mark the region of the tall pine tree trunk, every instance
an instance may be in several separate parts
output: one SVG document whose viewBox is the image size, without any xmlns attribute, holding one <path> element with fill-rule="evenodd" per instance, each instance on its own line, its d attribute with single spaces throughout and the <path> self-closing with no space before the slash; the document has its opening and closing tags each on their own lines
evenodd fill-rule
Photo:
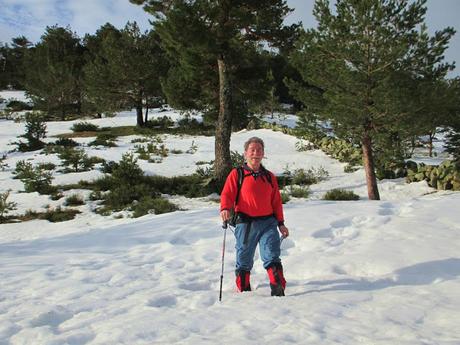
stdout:
<svg viewBox="0 0 460 345">
<path fill-rule="evenodd" d="M 139 102 L 136 106 L 137 124 L 138 127 L 142 127 L 144 126 L 143 111 L 142 103 L 141 101 L 139 105 Z"/>
<path fill-rule="evenodd" d="M 368 192 L 368 196 L 370 200 L 380 200 L 380 198 L 377 183 L 377 179 L 375 173 L 374 163 L 372 149 L 372 141 L 368 131 L 365 131 L 362 140 L 363 158 L 363 162 L 365 170 L 366 176 L 366 180 Z"/>
<path fill-rule="evenodd" d="M 65 99 L 64 90 L 63 92 L 62 90 L 60 99 L 61 113 L 61 120 L 64 121 L 65 121 L 66 114 L 65 107 Z"/>
<path fill-rule="evenodd" d="M 145 123 L 144 124 L 143 111 L 143 94 L 144 94 L 142 89 L 140 89 L 139 92 L 138 96 L 136 100 L 136 108 L 137 122 L 137 126 L 140 127 L 144 127 Z"/>
<path fill-rule="evenodd" d="M 230 143 L 231 135 L 231 126 L 232 118 L 231 109 L 232 93 L 228 70 L 225 59 L 223 54 L 217 59 L 219 75 L 219 111 L 216 128 L 215 137 L 215 171 L 216 183 L 219 190 L 223 187 L 227 176 L 231 169 Z"/>
<path fill-rule="evenodd" d="M 147 104 L 145 112 L 144 124 L 147 125 L 148 119 L 149 106 Z"/>
<path fill-rule="evenodd" d="M 429 135 L 429 157 L 433 157 L 433 140 L 435 136 L 435 133 L 434 132 L 430 132 Z"/>
</svg>

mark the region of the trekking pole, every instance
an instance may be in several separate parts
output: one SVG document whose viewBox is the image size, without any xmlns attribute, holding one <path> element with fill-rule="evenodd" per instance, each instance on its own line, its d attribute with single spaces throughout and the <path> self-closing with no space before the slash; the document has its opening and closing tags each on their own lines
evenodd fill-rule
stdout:
<svg viewBox="0 0 460 345">
<path fill-rule="evenodd" d="M 286 239 L 286 238 L 283 234 L 280 238 L 280 247 L 284 239 Z"/>
<path fill-rule="evenodd" d="M 224 221 L 222 228 L 224 230 L 224 234 L 222 252 L 222 267 L 220 279 L 220 286 L 219 299 L 220 303 L 222 299 L 222 289 L 223 281 L 224 263 L 225 246 L 226 238 L 226 231 L 228 226 L 227 225 L 227 221 Z"/>
</svg>

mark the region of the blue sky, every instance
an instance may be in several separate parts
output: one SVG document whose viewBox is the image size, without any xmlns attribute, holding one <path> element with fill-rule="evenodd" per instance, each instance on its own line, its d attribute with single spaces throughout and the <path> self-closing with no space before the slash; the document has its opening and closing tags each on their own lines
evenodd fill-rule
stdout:
<svg viewBox="0 0 460 345">
<path fill-rule="evenodd" d="M 127 0 L 0 0 L 0 42 L 10 42 L 11 38 L 23 35 L 33 42 L 38 41 L 44 32 L 46 26 L 57 24 L 61 26 L 70 26 L 80 37 L 87 33 L 93 33 L 104 23 L 109 22 L 120 28 L 124 26 L 127 21 L 137 21 L 141 28 L 148 29 L 150 16 L 142 10 L 140 6 L 133 5 Z M 448 62 L 457 61 L 457 66 L 451 76 L 460 76 L 460 21 L 457 16 L 460 11 L 460 0 L 428 0 L 427 5 L 428 9 L 426 20 L 430 32 L 443 29 L 447 26 L 452 26 L 458 31 L 451 41 L 450 46 L 445 55 Z M 295 9 L 286 20 L 288 23 L 302 21 L 305 27 L 315 27 L 315 22 L 312 12 L 314 0 L 287 0 L 289 6 Z"/>
</svg>

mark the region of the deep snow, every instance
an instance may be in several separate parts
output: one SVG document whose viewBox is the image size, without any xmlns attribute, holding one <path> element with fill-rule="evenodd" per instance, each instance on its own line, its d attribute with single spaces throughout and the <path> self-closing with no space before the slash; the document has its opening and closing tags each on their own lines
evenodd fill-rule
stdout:
<svg viewBox="0 0 460 345">
<path fill-rule="evenodd" d="M 296 138 L 267 130 L 234 132 L 231 149 L 240 151 L 248 136 L 259 135 L 266 141 L 266 166 L 277 174 L 286 169 L 324 167 L 331 175 L 328 180 L 312 187 L 313 194 L 310 200 L 293 199 L 285 205 L 286 223 L 292 235 L 282 243 L 282 256 L 288 284 L 285 298 L 270 298 L 267 277 L 258 258 L 252 276 L 253 293 L 237 294 L 234 289 L 234 239 L 227 229 L 223 301 L 218 301 L 222 238 L 217 203 L 210 198 L 190 199 L 172 196 L 171 200 L 187 210 L 161 215 L 147 215 L 138 219 L 103 217 L 91 212 L 91 203 L 78 208 L 83 212 L 73 220 L 61 223 L 38 221 L 0 225 L 0 344 L 236 344 L 337 344 L 400 345 L 425 344 L 460 345 L 460 333 L 457 328 L 460 317 L 460 216 L 458 212 L 460 192 L 435 192 L 424 183 L 406 184 L 402 179 L 379 182 L 382 201 L 367 201 L 363 170 L 348 174 L 343 173 L 343 165 L 319 151 L 295 152 Z M 163 136 L 167 147 L 186 150 L 193 140 L 199 147 L 195 154 L 169 155 L 161 164 L 139 163 L 148 174 L 174 175 L 194 172 L 196 162 L 213 160 L 213 137 Z M 8 169 L 0 174 L 0 193 L 12 188 L 10 199 L 18 203 L 18 214 L 28 209 L 42 210 L 48 205 L 54 207 L 63 203 L 35 193 L 21 193 L 22 183 L 11 178 L 15 163 L 21 159 L 60 163 L 56 156 L 14 153 L 7 156 Z M 23 125 L 8 121 L 0 121 L 0 153 L 13 149 L 7 144 L 23 133 Z M 117 161 L 124 152 L 133 149 L 132 136 L 118 139 L 118 147 L 109 149 L 88 149 L 89 154 Z M 355 202 L 333 202 L 319 200 L 326 190 L 340 186 L 354 191 L 363 198 Z M 56 174 L 54 183 L 68 183 L 100 176 L 99 171 L 74 174 Z M 135 117 L 127 111 L 114 118 L 90 120 L 103 126 L 134 123 Z M 69 131 L 72 122 L 48 123 L 48 136 Z M 70 191 L 65 194 L 80 193 L 87 198 L 87 191 Z M 84 144 L 89 139 L 76 139 Z"/>
</svg>

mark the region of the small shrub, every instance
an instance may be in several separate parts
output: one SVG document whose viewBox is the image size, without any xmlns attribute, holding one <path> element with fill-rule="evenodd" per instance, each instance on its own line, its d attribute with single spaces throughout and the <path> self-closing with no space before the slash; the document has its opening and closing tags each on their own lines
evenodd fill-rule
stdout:
<svg viewBox="0 0 460 345">
<path fill-rule="evenodd" d="M 97 191 L 107 191 L 117 184 L 121 183 L 112 177 L 114 176 L 107 175 L 95 180 L 90 183 L 86 182 L 84 184 L 80 183 L 80 188 L 87 189 L 91 189 Z"/>
<path fill-rule="evenodd" d="M 180 154 L 185 153 L 181 150 L 177 149 L 173 149 L 169 152 L 171 152 L 171 154 Z"/>
<path fill-rule="evenodd" d="M 71 130 L 74 132 L 84 132 L 88 131 L 92 132 L 97 131 L 99 127 L 97 125 L 87 122 L 79 122 L 72 125 Z"/>
<path fill-rule="evenodd" d="M 60 199 L 64 196 L 62 192 L 57 189 L 57 188 L 56 186 L 56 190 L 53 191 L 50 195 L 51 200 L 56 201 Z"/>
<path fill-rule="evenodd" d="M 281 192 L 281 199 L 283 204 L 285 204 L 290 201 L 290 196 L 288 192 L 282 191 Z"/>
<path fill-rule="evenodd" d="M 303 169 L 297 169 L 292 172 L 289 171 L 288 168 L 285 168 L 284 174 L 292 185 L 298 185 L 303 186 L 315 184 L 325 180 L 330 174 L 322 167 L 317 169 L 311 168 L 307 170 Z"/>
<path fill-rule="evenodd" d="M 101 191 L 94 191 L 92 192 L 91 192 L 89 196 L 89 200 L 93 201 L 102 200 L 103 200 L 103 195 Z"/>
<path fill-rule="evenodd" d="M 213 164 L 213 161 L 198 161 L 194 164 L 199 165 L 206 165 Z"/>
<path fill-rule="evenodd" d="M 355 166 L 351 164 L 347 164 L 344 168 L 344 172 L 347 173 L 352 173 L 360 169 L 358 168 L 360 167 Z"/>
<path fill-rule="evenodd" d="M 51 162 L 48 162 L 44 163 L 40 163 L 36 166 L 40 169 L 50 171 L 55 169 L 56 167 L 57 166 L 53 163 Z"/>
<path fill-rule="evenodd" d="M 194 174 L 196 174 L 203 178 L 209 178 L 213 176 L 214 174 L 214 167 L 212 166 L 209 166 L 205 167 L 198 167 Z"/>
<path fill-rule="evenodd" d="M 145 145 L 134 145 L 135 151 L 139 155 L 138 158 L 144 160 L 149 160 L 150 162 L 151 155 L 156 155 L 162 157 L 167 157 L 169 152 L 169 151 L 164 144 L 158 145 L 160 144 L 153 142 L 155 141 L 150 141 L 152 142 L 149 142 Z"/>
<path fill-rule="evenodd" d="M 18 220 L 24 221 L 28 221 L 36 219 L 40 219 L 40 213 L 37 212 L 30 209 L 29 209 L 22 215 L 20 215 L 16 217 Z"/>
<path fill-rule="evenodd" d="M 6 171 L 4 170 L 9 166 L 7 165 L 9 164 L 5 163 L 5 161 L 7 157 L 7 156 L 8 155 L 4 154 L 0 157 L 0 168 L 2 171 Z"/>
<path fill-rule="evenodd" d="M 312 143 L 307 141 L 299 140 L 295 145 L 296 151 L 302 152 L 307 151 L 311 151 L 317 149 L 317 146 Z"/>
<path fill-rule="evenodd" d="M 37 192 L 40 194 L 50 194 L 54 192 L 55 188 L 51 184 L 53 178 L 51 174 L 42 170 L 38 168 L 34 168 L 34 176 L 30 179 L 23 179 L 24 187 L 25 191 L 29 193 L 32 192 Z"/>
<path fill-rule="evenodd" d="M 74 140 L 70 138 L 66 138 L 62 137 L 64 138 L 59 138 L 59 139 L 55 141 L 54 145 L 56 145 L 66 147 L 75 147 L 80 145 Z"/>
<path fill-rule="evenodd" d="M 105 197 L 105 204 L 109 205 L 114 208 L 121 209 L 132 203 L 133 201 L 138 200 L 145 196 L 150 195 L 156 195 L 155 191 L 149 186 L 141 183 L 142 184 L 122 185 L 118 186 L 109 191 L 109 192 Z"/>
<path fill-rule="evenodd" d="M 132 207 L 133 213 L 133 217 L 136 218 L 152 212 L 152 210 L 155 214 L 159 214 L 171 212 L 178 210 L 177 206 L 173 204 L 166 199 L 162 198 L 153 198 L 149 196 L 141 198 L 141 200 Z"/>
<path fill-rule="evenodd" d="M 185 116 L 185 117 L 178 120 L 177 124 L 179 128 L 190 129 L 200 129 L 205 128 L 205 124 L 201 123 L 194 118 L 192 118 L 189 116 Z"/>
<path fill-rule="evenodd" d="M 74 194 L 67 197 L 64 203 L 65 206 L 77 206 L 84 205 L 84 201 L 82 197 L 81 196 L 77 194 Z"/>
<path fill-rule="evenodd" d="M 323 200 L 332 200 L 336 201 L 345 200 L 359 200 L 359 196 L 354 193 L 353 191 L 349 191 L 342 189 L 333 189 L 329 191 L 323 196 Z"/>
<path fill-rule="evenodd" d="M 148 160 L 149 164 L 150 163 L 158 164 L 163 162 L 163 158 L 161 157 L 150 157 Z"/>
<path fill-rule="evenodd" d="M 148 121 L 147 120 L 146 127 L 151 128 L 156 128 L 165 129 L 173 126 L 174 125 L 174 121 L 169 117 L 168 116 L 164 116 L 156 119 L 152 119 Z"/>
<path fill-rule="evenodd" d="M 6 107 L 10 109 L 15 112 L 23 111 L 28 110 L 32 110 L 33 108 L 31 105 L 25 102 L 16 100 L 12 100 L 7 103 Z"/>
<path fill-rule="evenodd" d="M 205 179 L 197 174 L 192 174 L 194 175 L 169 177 L 157 176 L 148 176 L 144 177 L 144 181 L 154 190 L 162 194 L 179 195 L 183 195 L 187 197 L 202 197 L 218 191 L 213 189 L 212 185 L 206 184 Z"/>
<path fill-rule="evenodd" d="M 157 150 L 156 154 L 163 158 L 168 156 L 169 151 L 163 143 L 162 145 L 160 145 L 157 149 Z"/>
<path fill-rule="evenodd" d="M 117 166 L 118 168 L 118 163 L 117 163 L 114 161 L 104 161 L 103 163 L 102 161 L 102 166 L 100 170 L 100 171 L 104 173 L 109 173 L 110 175 Z"/>
<path fill-rule="evenodd" d="M 35 112 L 30 112 L 25 115 L 25 122 L 26 133 L 20 136 L 21 137 L 26 139 L 28 143 L 18 142 L 14 143 L 18 146 L 18 150 L 22 152 L 33 151 L 41 149 L 45 146 L 45 143 L 40 140 L 46 137 L 46 128 L 45 117 L 41 113 Z"/>
<path fill-rule="evenodd" d="M 140 180 L 144 175 L 144 173 L 137 163 L 137 160 L 132 153 L 125 153 L 122 157 L 116 168 L 114 168 L 112 175 L 115 180 L 117 184 L 120 183 L 125 183 L 132 184 L 132 183 Z"/>
<path fill-rule="evenodd" d="M 94 164 L 83 149 L 66 148 L 59 153 L 59 157 L 62 161 L 64 168 L 65 166 L 64 172 L 78 172 L 91 170 Z"/>
<path fill-rule="evenodd" d="M 140 138 L 136 138 L 131 140 L 131 143 L 145 143 L 151 141 L 148 138 L 144 137 Z"/>
<path fill-rule="evenodd" d="M 61 222 L 71 220 L 75 218 L 76 214 L 82 213 L 80 211 L 73 209 L 63 209 L 60 207 L 55 208 L 57 209 L 49 209 L 44 213 L 40 214 L 39 218 L 47 220 L 51 222 Z"/>
<path fill-rule="evenodd" d="M 49 194 L 55 191 L 57 189 L 50 184 L 53 178 L 50 172 L 46 171 L 39 166 L 33 166 L 30 162 L 22 161 L 17 161 L 16 169 L 13 173 L 17 179 L 19 179 L 24 183 L 24 187 L 26 192 L 37 192 L 41 194 Z"/>
<path fill-rule="evenodd" d="M 90 146 L 98 146 L 113 147 L 117 147 L 117 145 L 115 142 L 117 137 L 113 134 L 109 133 L 101 133 L 97 135 L 96 139 L 87 144 Z"/>
<path fill-rule="evenodd" d="M 138 155 L 137 158 L 141 160 L 149 160 L 150 158 L 150 153 L 146 150 L 144 146 L 140 145 L 135 145 L 135 151 Z"/>
<path fill-rule="evenodd" d="M 14 179 L 18 179 L 23 180 L 21 179 L 31 178 L 34 176 L 32 163 L 28 162 L 25 161 L 25 160 L 21 160 L 16 163 L 16 165 L 15 169 L 12 174 L 15 175 Z"/>
<path fill-rule="evenodd" d="M 0 193 L 0 223 L 3 223 L 8 219 L 7 214 L 11 211 L 15 210 L 17 205 L 15 202 L 7 201 L 8 198 L 10 193 L 10 190 L 7 191 L 3 193 Z"/>
<path fill-rule="evenodd" d="M 112 210 L 119 211 L 131 206 L 133 202 L 141 200 L 143 197 L 152 196 L 160 196 L 149 185 L 145 184 L 123 184 L 115 187 L 108 192 L 109 193 L 103 195 L 103 199 L 104 209 L 108 210 Z"/>
<path fill-rule="evenodd" d="M 307 198 L 310 196 L 311 192 L 309 188 L 305 186 L 291 186 L 289 192 L 292 197 L 301 198 Z"/>
</svg>

